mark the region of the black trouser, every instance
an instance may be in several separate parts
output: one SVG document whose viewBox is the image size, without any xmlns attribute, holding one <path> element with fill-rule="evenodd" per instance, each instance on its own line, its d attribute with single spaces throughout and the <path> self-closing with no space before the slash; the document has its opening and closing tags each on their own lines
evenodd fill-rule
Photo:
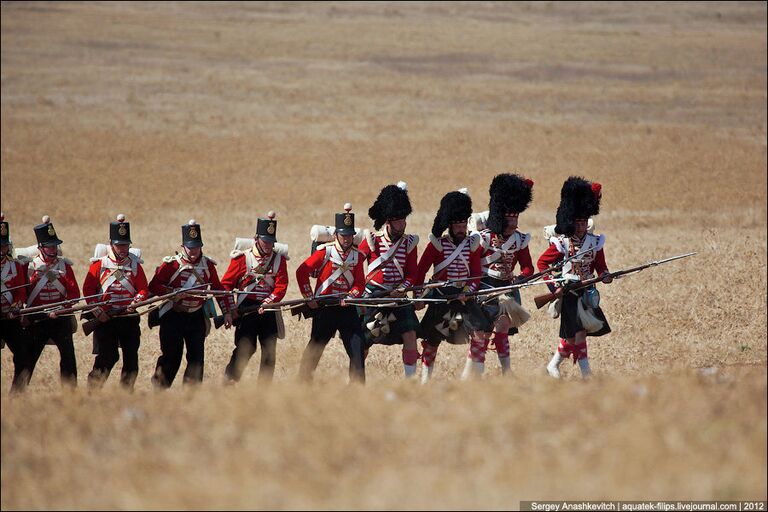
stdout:
<svg viewBox="0 0 768 512">
<path fill-rule="evenodd" d="M 72 335 L 72 318 L 67 316 L 53 319 L 38 316 L 37 318 L 30 318 L 31 323 L 30 330 L 32 334 L 32 342 L 29 354 L 29 365 L 30 379 L 39 358 L 49 339 L 55 343 L 60 353 L 60 374 L 62 384 L 67 384 L 76 387 L 77 383 L 77 374 L 75 354 Z"/>
<path fill-rule="evenodd" d="M 138 353 L 141 332 L 139 322 L 139 316 L 126 316 L 113 318 L 99 325 L 93 332 L 93 339 L 96 350 L 96 356 L 92 370 L 88 376 L 88 385 L 95 387 L 101 387 L 110 374 L 112 369 L 119 359 L 118 347 L 122 348 L 123 356 L 123 364 L 121 374 L 121 385 L 132 390 L 138 373 Z"/>
<path fill-rule="evenodd" d="M 257 340 L 261 347 L 261 360 L 258 380 L 264 383 L 272 381 L 276 362 L 277 320 L 275 312 L 265 312 L 264 314 L 252 313 L 240 318 L 239 324 L 235 330 L 235 348 L 228 364 L 225 369 L 226 377 L 234 381 L 239 381 L 250 359 L 256 351 Z M 257 306 L 259 302 L 245 300 L 241 307 Z"/>
<path fill-rule="evenodd" d="M 172 384 L 179 369 L 185 344 L 187 349 L 187 364 L 183 379 L 185 383 L 197 383 L 203 381 L 204 357 L 204 343 L 207 329 L 206 319 L 202 308 L 194 312 L 187 313 L 170 310 L 160 318 L 160 336 L 161 355 L 158 359 L 152 381 L 158 387 L 169 388 Z"/>
<path fill-rule="evenodd" d="M 4 319 L 0 320 L 0 338 L 6 342 L 13 355 L 14 375 L 11 387 L 11 391 L 23 391 L 30 379 L 29 362 L 29 356 L 30 342 L 24 329 L 21 325 L 19 318 L 14 319 Z"/>
<path fill-rule="evenodd" d="M 330 306 L 318 309 L 314 315 L 310 340 L 302 356 L 300 371 L 300 377 L 304 380 L 311 381 L 312 375 L 318 364 L 325 347 L 330 340 L 338 332 L 350 361 L 349 366 L 349 375 L 351 381 L 365 382 L 364 349 L 365 338 L 360 319 L 354 307 Z"/>
</svg>

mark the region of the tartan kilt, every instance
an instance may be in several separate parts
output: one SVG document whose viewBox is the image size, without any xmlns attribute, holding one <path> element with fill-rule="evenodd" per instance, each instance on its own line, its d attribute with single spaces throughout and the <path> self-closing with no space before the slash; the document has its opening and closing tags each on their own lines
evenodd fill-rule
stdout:
<svg viewBox="0 0 768 512">
<path fill-rule="evenodd" d="M 430 303 L 417 331 L 418 337 L 433 345 L 439 344 L 442 340 L 452 344 L 465 344 L 469 342 L 472 332 L 477 331 L 488 332 L 492 330 L 492 324 L 474 299 L 470 299 L 464 304 L 458 301 L 447 303 Z M 447 295 L 454 295 L 460 292 L 459 288 L 451 287 L 446 287 L 441 290 L 434 290 L 429 293 L 428 298 L 442 298 Z M 448 321 L 443 317 L 449 312 L 453 314 L 460 313 L 463 318 L 457 330 L 449 330 Z M 447 334 L 438 330 L 439 326 L 447 330 Z"/>
<path fill-rule="evenodd" d="M 491 323 L 492 324 L 500 317 L 500 311 L 498 298 L 493 299 L 482 303 L 482 310 Z M 487 276 L 482 279 L 482 288 L 491 288 L 507 286 L 514 284 L 509 281 L 497 279 L 492 277 Z M 519 289 L 514 289 L 502 294 L 505 296 L 514 300 L 519 304 L 521 304 L 521 297 Z M 510 327 L 508 330 L 508 335 L 513 335 L 518 333 L 519 331 L 517 327 Z"/>
<path fill-rule="evenodd" d="M 402 334 L 409 331 L 416 331 L 419 327 L 419 323 L 413 304 L 409 304 L 405 306 L 376 308 L 372 307 L 366 307 L 362 320 L 363 324 L 362 327 L 365 334 L 365 340 L 367 347 L 373 344 L 394 345 L 403 343 L 402 338 Z M 368 323 L 374 320 L 375 315 L 380 312 L 385 316 L 392 314 L 396 317 L 389 325 L 390 332 L 375 337 L 367 327 Z"/>
<path fill-rule="evenodd" d="M 577 309 L 578 303 L 584 293 L 584 289 L 572 292 L 567 292 L 563 295 L 561 307 L 560 320 L 561 318 L 559 336 L 564 339 L 572 338 L 580 331 L 585 330 L 579 318 Z M 598 319 L 603 322 L 603 328 L 595 332 L 591 333 L 587 332 L 587 336 L 597 337 L 602 336 L 611 332 L 611 328 L 601 308 L 597 307 L 592 309 L 592 314 Z"/>
</svg>

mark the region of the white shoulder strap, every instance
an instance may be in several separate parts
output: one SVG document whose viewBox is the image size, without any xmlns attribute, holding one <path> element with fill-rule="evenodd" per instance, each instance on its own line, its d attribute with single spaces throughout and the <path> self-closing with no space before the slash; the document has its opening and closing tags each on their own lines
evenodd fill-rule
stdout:
<svg viewBox="0 0 768 512">
<path fill-rule="evenodd" d="M 35 263 L 33 273 L 39 268 L 41 273 L 41 277 L 37 282 L 35 286 L 29 295 L 27 301 L 30 305 L 37 296 L 48 283 L 55 287 L 62 295 L 66 296 L 66 287 L 60 282 L 59 277 L 66 273 L 66 263 L 63 258 L 59 258 L 54 266 L 50 267 L 44 263 L 42 259 L 38 256 L 33 263 Z M 52 280 L 51 276 L 56 276 Z"/>
<path fill-rule="evenodd" d="M 435 266 L 434 273 L 436 274 L 438 273 L 447 267 L 455 260 L 459 258 L 468 271 L 469 269 L 469 265 L 465 258 L 463 257 L 462 252 L 464 248 L 468 245 L 470 240 L 469 238 L 465 238 L 463 241 L 456 246 L 449 256 L 445 257 L 444 260 Z"/>
<path fill-rule="evenodd" d="M 433 233 L 428 234 L 428 239 L 437 250 L 442 251 L 442 245 L 440 241 L 437 237 L 435 237 Z"/>
<path fill-rule="evenodd" d="M 479 232 L 475 232 L 469 235 L 470 243 L 470 251 L 474 252 L 476 250 L 480 247 L 483 241 L 483 238 Z"/>
<path fill-rule="evenodd" d="M 409 236 L 407 249 L 407 253 L 409 253 L 416 248 L 419 242 L 419 236 L 414 234 L 410 235 Z"/>
<path fill-rule="evenodd" d="M 373 233 L 369 230 L 365 229 L 367 230 L 364 230 L 363 235 L 368 244 L 369 248 L 371 252 L 375 249 L 375 243 Z"/>
</svg>

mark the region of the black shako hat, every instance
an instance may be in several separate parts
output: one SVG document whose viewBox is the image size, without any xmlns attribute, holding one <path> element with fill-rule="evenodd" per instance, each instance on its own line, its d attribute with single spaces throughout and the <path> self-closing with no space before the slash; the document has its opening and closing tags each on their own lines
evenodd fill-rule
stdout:
<svg viewBox="0 0 768 512">
<path fill-rule="evenodd" d="M 452 222 L 466 222 L 472 213 L 472 201 L 466 188 L 457 191 L 453 191 L 446 194 L 441 200 L 440 205 L 433 222 L 432 233 L 435 237 L 439 238 Z"/>
<path fill-rule="evenodd" d="M 490 199 L 489 204 L 489 215 L 485 226 L 493 233 L 502 234 L 506 227 L 505 215 L 509 213 L 521 213 L 528 207 L 532 199 L 532 190 L 534 183 L 531 179 L 524 178 L 516 174 L 504 173 L 494 177 L 489 188 Z"/>
<path fill-rule="evenodd" d="M 355 214 L 351 213 L 352 206 L 350 202 L 344 205 L 344 213 L 335 213 L 335 233 L 341 235 L 355 235 Z"/>
<path fill-rule="evenodd" d="M 181 226 L 182 232 L 182 244 L 184 247 L 191 248 L 203 247 L 203 243 L 201 235 L 201 227 L 194 219 L 190 219 L 186 225 Z"/>
<path fill-rule="evenodd" d="M 56 230 L 50 220 L 50 217 L 46 215 L 42 219 L 42 224 L 36 225 L 34 228 L 35 235 L 37 239 L 38 245 L 47 246 L 58 246 L 64 242 L 58 238 Z"/>
<path fill-rule="evenodd" d="M 130 233 L 130 223 L 127 222 L 124 214 L 117 214 L 116 221 L 110 222 L 109 234 L 110 242 L 114 244 L 131 244 Z"/>
<path fill-rule="evenodd" d="M 561 190 L 561 200 L 556 213 L 556 220 L 555 233 L 571 236 L 575 233 L 574 223 L 575 219 L 589 219 L 592 215 L 598 215 L 601 198 L 601 184 L 594 182 L 590 182 L 581 177 L 571 176 L 565 181 Z"/>
<path fill-rule="evenodd" d="M 379 230 L 387 220 L 405 218 L 412 212 L 412 209 L 407 192 L 407 184 L 401 180 L 397 185 L 386 185 L 380 192 L 374 203 L 370 208 L 368 212 L 369 217 L 374 221 L 374 229 Z"/>
<path fill-rule="evenodd" d="M 266 218 L 258 218 L 257 220 L 256 235 L 267 242 L 275 243 L 277 240 L 276 236 L 277 222 L 274 218 L 276 216 L 274 211 L 269 211 Z"/>
</svg>

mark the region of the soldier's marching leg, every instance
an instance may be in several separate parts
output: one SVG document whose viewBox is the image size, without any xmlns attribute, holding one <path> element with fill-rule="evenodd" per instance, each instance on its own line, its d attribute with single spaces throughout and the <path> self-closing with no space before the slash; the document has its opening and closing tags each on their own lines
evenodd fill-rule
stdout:
<svg viewBox="0 0 768 512">
<path fill-rule="evenodd" d="M 201 329 L 196 329 L 188 332 L 185 338 L 187 351 L 186 353 L 187 365 L 184 373 L 183 380 L 184 384 L 197 384 L 203 382 L 204 366 L 204 354 L 205 328 Z"/>
<path fill-rule="evenodd" d="M 276 349 L 277 339 L 276 334 L 264 337 L 260 336 L 259 339 L 261 350 L 261 357 L 259 374 L 258 379 L 259 382 L 265 384 L 272 382 L 276 363 Z"/>
<path fill-rule="evenodd" d="M 159 388 L 169 388 L 172 384 L 180 367 L 183 353 L 184 341 L 183 332 L 180 325 L 180 319 L 177 313 L 171 310 L 161 317 L 160 331 L 159 336 L 160 340 L 161 354 L 158 358 L 155 371 L 152 377 L 152 383 Z"/>
<path fill-rule="evenodd" d="M 2 319 L 1 325 L 0 335 L 6 342 L 13 355 L 14 375 L 10 391 L 13 392 L 19 392 L 24 390 L 29 381 L 30 376 L 29 363 L 29 352 L 31 341 L 27 337 L 19 319 Z"/>
<path fill-rule="evenodd" d="M 242 336 L 236 339 L 235 344 L 235 348 L 232 353 L 230 360 L 225 369 L 225 377 L 231 382 L 236 382 L 240 380 L 245 369 L 250 359 L 256 351 L 256 341 L 252 336 Z"/>
<path fill-rule="evenodd" d="M 138 352 L 140 344 L 140 338 L 141 334 L 139 322 L 139 317 L 125 317 L 123 329 L 120 340 L 120 344 L 122 348 L 123 363 L 121 373 L 121 385 L 126 389 L 133 391 L 139 368 L 138 363 Z"/>
<path fill-rule="evenodd" d="M 72 325 L 69 317 L 65 317 L 54 320 L 56 333 L 53 339 L 60 353 L 60 377 L 62 386 L 69 386 L 73 388 L 77 386 L 77 373 L 75 353 L 72 334 Z"/>
<path fill-rule="evenodd" d="M 489 342 L 489 333 L 480 331 L 474 331 L 470 343 L 466 364 L 461 376 L 461 380 L 468 380 L 471 378 L 479 378 L 484 374 L 486 352 Z"/>
<path fill-rule="evenodd" d="M 570 346 L 566 340 L 560 337 L 557 350 L 546 367 L 548 374 L 554 378 L 559 379 L 560 377 L 559 367 L 562 362 L 570 356 Z"/>
<path fill-rule="evenodd" d="M 43 329 L 41 325 L 44 322 L 33 322 L 27 331 L 31 333 L 31 341 L 28 352 L 28 382 L 30 381 L 35 368 L 41 354 L 46 345 L 48 337 L 47 331 Z"/>
<path fill-rule="evenodd" d="M 438 350 L 441 340 L 437 339 L 432 341 L 424 340 L 422 342 L 422 366 L 421 383 L 426 384 L 430 379 L 432 375 Z"/>
<path fill-rule="evenodd" d="M 494 325 L 493 340 L 498 356 L 503 376 L 509 373 L 511 369 L 510 358 L 509 327 L 510 322 L 508 317 L 505 315 L 501 315 L 496 321 Z"/>
<path fill-rule="evenodd" d="M 575 340 L 574 353 L 580 368 L 582 376 L 585 379 L 589 378 L 592 374 L 588 359 L 586 331 L 581 331 L 576 335 Z"/>
<path fill-rule="evenodd" d="M 98 353 L 95 358 L 92 370 L 87 377 L 87 384 L 89 389 L 97 389 L 101 388 L 109 376 L 112 369 L 119 359 L 118 344 L 118 338 L 113 325 L 114 320 L 111 320 L 101 325 L 93 332 L 94 340 L 98 345 Z"/>
<path fill-rule="evenodd" d="M 361 324 L 353 321 L 355 317 L 352 317 L 346 326 L 339 325 L 339 333 L 350 361 L 349 368 L 349 374 L 350 382 L 365 383 L 365 358 L 364 354 L 365 348 L 365 339 Z"/>
<path fill-rule="evenodd" d="M 416 331 L 408 331 L 402 334 L 403 344 L 402 357 L 404 368 L 404 374 L 406 379 L 411 378 L 416 374 L 417 363 L 419 359 L 419 353 L 417 347 Z"/>
<path fill-rule="evenodd" d="M 311 338 L 302 354 L 302 356 L 300 364 L 299 375 L 300 380 L 304 382 L 311 382 L 313 379 L 313 375 L 318 365 L 323 353 L 325 347 L 329 340 L 318 340 L 314 338 Z"/>
<path fill-rule="evenodd" d="M 511 371 L 510 356 L 510 348 L 509 339 L 507 331 L 501 332 L 493 332 L 493 341 L 496 348 L 502 372 L 502 375 L 506 375 Z"/>
<path fill-rule="evenodd" d="M 337 315 L 341 314 L 340 307 L 328 307 L 317 310 L 312 317 L 312 322 L 310 339 L 302 354 L 299 371 L 299 379 L 303 382 L 308 383 L 313 380 L 314 373 L 318 365 L 326 346 L 343 322 L 337 321 Z M 358 319 L 355 323 L 360 323 Z"/>
</svg>

